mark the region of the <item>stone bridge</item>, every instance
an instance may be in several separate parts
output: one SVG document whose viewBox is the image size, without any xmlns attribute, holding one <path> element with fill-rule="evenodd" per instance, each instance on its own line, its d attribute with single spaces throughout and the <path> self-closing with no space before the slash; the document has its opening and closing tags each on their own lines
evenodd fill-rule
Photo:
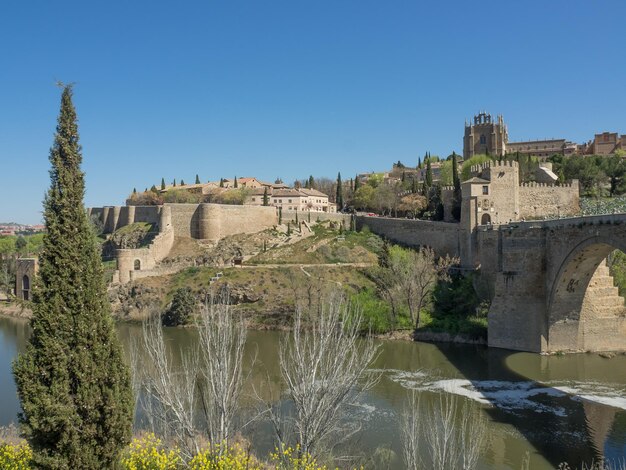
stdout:
<svg viewBox="0 0 626 470">
<path fill-rule="evenodd" d="M 607 257 L 616 249 L 626 252 L 626 214 L 584 217 L 541 222 L 522 222 L 503 226 L 491 231 L 479 226 L 476 234 L 477 258 L 481 260 L 481 269 L 492 276 L 494 293 L 488 319 L 490 346 L 538 352 L 626 350 L 626 310 L 606 264 Z"/>
<path fill-rule="evenodd" d="M 516 222 L 506 225 L 477 227 L 472 231 L 464 229 L 461 224 L 359 217 L 357 226 L 367 226 L 372 231 L 406 245 L 419 246 L 430 246 L 439 253 L 460 256 L 462 265 L 468 270 L 477 270 L 490 290 L 492 302 L 488 318 L 488 344 L 494 347 L 537 352 L 626 350 L 626 310 L 606 264 L 607 257 L 616 249 L 626 252 L 626 214 L 581 217 L 538 222 Z"/>
</svg>

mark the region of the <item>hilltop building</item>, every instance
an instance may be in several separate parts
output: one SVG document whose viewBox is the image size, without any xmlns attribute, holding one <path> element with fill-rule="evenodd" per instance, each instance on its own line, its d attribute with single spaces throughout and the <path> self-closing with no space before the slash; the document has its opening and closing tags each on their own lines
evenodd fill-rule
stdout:
<svg viewBox="0 0 626 470">
<path fill-rule="evenodd" d="M 622 150 L 626 151 L 626 135 L 620 135 L 617 133 L 604 132 L 600 134 L 595 134 L 593 144 L 592 142 L 590 154 L 601 155 L 606 155 L 615 154 L 617 150 Z"/>
<path fill-rule="evenodd" d="M 508 141 L 508 130 L 501 115 L 497 116 L 495 122 L 490 114 L 482 112 L 474 116 L 473 123 L 465 122 L 465 131 L 463 143 L 463 159 L 469 159 L 475 155 L 484 154 L 495 156 L 501 156 L 505 154 Z"/>
<path fill-rule="evenodd" d="M 327 212 L 331 213 L 336 212 L 336 204 L 330 203 L 328 195 L 314 189 L 299 188 L 299 189 L 285 188 L 274 189 L 268 190 L 268 205 L 286 210 L 293 211 Z M 263 201 L 265 194 L 265 188 L 253 189 L 244 205 L 263 205 Z"/>
<path fill-rule="evenodd" d="M 617 133 L 606 132 L 594 135 L 594 140 L 584 144 L 578 144 L 567 140 L 563 138 L 512 142 L 508 142 L 508 129 L 501 114 L 494 120 L 490 113 L 482 112 L 474 116 L 472 123 L 465 122 L 465 129 L 463 143 L 463 158 L 468 159 L 475 155 L 484 154 L 499 157 L 509 154 L 518 153 L 522 155 L 529 155 L 542 158 L 546 158 L 554 154 L 569 155 L 579 154 L 612 155 L 618 150 L 626 150 L 626 135 L 621 136 Z"/>
</svg>

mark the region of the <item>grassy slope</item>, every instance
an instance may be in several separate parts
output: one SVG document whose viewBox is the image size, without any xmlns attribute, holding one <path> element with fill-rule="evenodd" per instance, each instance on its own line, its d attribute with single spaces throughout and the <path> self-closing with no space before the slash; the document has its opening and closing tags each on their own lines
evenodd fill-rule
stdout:
<svg viewBox="0 0 626 470">
<path fill-rule="evenodd" d="M 351 266 L 343 266 L 339 263 L 350 263 L 369 264 L 376 263 L 377 257 L 376 253 L 382 242 L 377 236 L 368 233 L 341 233 L 326 226 L 320 225 L 314 228 L 314 235 L 292 244 L 268 249 L 247 260 L 244 268 L 190 267 L 172 275 L 139 279 L 136 283 L 139 287 L 147 287 L 158 294 L 161 307 L 165 308 L 170 301 L 175 290 L 182 287 L 190 287 L 197 295 L 205 295 L 227 285 L 237 298 L 237 310 L 242 311 L 256 326 L 279 327 L 288 322 L 297 301 L 306 305 L 321 293 L 337 287 L 345 291 L 351 298 L 358 295 L 364 298 L 370 297 L 375 288 L 374 283 L 365 275 L 366 268 Z M 379 301 L 369 303 L 374 309 L 373 316 L 386 315 L 386 305 Z M 211 282 L 218 272 L 224 273 L 219 281 Z"/>
<path fill-rule="evenodd" d="M 315 226 L 313 235 L 294 243 L 268 249 L 248 259 L 243 268 L 191 267 L 172 275 L 140 279 L 136 285 L 148 287 L 157 294 L 162 310 L 171 301 L 174 290 L 186 286 L 199 296 L 219 291 L 221 287 L 228 286 L 236 298 L 236 309 L 244 313 L 252 325 L 261 328 L 279 328 L 288 324 L 297 302 L 307 306 L 310 302 L 314 305 L 320 293 L 338 287 L 346 293 L 351 301 L 360 307 L 364 317 L 363 329 L 378 333 L 384 333 L 391 330 L 389 303 L 378 297 L 375 283 L 367 275 L 367 267 L 344 266 L 340 263 L 375 264 L 382 242 L 380 238 L 368 232 L 347 232 L 342 234 L 325 226 Z M 422 311 L 420 331 L 445 332 L 454 335 L 461 334 L 475 338 L 486 337 L 486 319 L 484 315 L 467 315 L 466 312 L 475 308 L 472 296 L 473 291 L 470 281 L 437 292 L 440 300 L 435 303 L 433 312 Z M 400 305 L 395 329 L 412 330 L 413 326 L 405 306 Z M 219 281 L 210 282 L 220 271 L 222 275 Z M 456 304 L 459 311 L 453 311 Z"/>
</svg>

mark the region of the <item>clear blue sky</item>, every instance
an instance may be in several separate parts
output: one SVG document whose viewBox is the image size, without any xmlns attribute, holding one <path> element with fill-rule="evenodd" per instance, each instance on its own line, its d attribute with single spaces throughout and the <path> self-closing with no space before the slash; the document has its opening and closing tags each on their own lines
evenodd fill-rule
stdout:
<svg viewBox="0 0 626 470">
<path fill-rule="evenodd" d="M 426 150 L 442 155 L 462 151 L 463 121 L 482 109 L 505 116 L 511 140 L 554 137 L 584 142 L 603 130 L 626 133 L 625 0 L 456 1 L 278 0 L 170 2 L 149 1 L 65 2 L 4 0 L 0 10 L 0 221 L 39 223 L 42 197 L 48 186 L 49 153 L 61 96 L 54 81 L 76 82 L 75 94 L 87 182 L 86 205 L 121 205 L 129 191 L 159 184 L 162 177 L 192 182 L 197 172 L 203 181 L 238 175 L 272 180 L 279 176 L 287 182 L 310 175 L 348 178 L 357 172 L 387 169 L 397 159 L 413 166 Z"/>
</svg>

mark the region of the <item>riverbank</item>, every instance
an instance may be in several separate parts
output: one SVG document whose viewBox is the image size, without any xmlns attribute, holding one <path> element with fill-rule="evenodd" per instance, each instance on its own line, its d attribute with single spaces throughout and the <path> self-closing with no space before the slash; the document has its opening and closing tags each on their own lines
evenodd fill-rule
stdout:
<svg viewBox="0 0 626 470">
<path fill-rule="evenodd" d="M 443 342 L 465 344 L 487 345 L 486 338 L 478 338 L 460 333 L 453 333 L 424 330 L 420 331 L 406 330 L 397 330 L 388 332 L 373 334 L 375 338 L 388 341 L 415 341 L 431 343 Z M 253 309 L 245 305 L 234 306 L 234 311 L 243 313 L 247 321 L 247 327 L 252 330 L 263 331 L 282 331 L 290 329 L 290 319 L 294 309 L 285 306 L 278 310 L 267 311 L 257 308 Z M 0 316 L 24 319 L 31 319 L 32 311 L 23 303 L 17 303 L 1 302 L 0 307 Z M 116 320 L 125 323 L 137 323 L 147 319 L 151 312 L 151 308 L 146 308 L 125 316 L 115 315 Z"/>
<path fill-rule="evenodd" d="M 453 334 L 446 332 L 424 331 L 417 331 L 412 334 L 412 339 L 416 341 L 434 343 L 440 342 L 465 344 L 482 345 L 487 345 L 487 339 L 482 337 L 474 337 L 460 333 Z"/>
<path fill-rule="evenodd" d="M 32 312 L 25 302 L 11 302 L 7 301 L 5 302 L 0 302 L 0 316 L 16 318 L 30 319 L 32 316 Z"/>
</svg>

